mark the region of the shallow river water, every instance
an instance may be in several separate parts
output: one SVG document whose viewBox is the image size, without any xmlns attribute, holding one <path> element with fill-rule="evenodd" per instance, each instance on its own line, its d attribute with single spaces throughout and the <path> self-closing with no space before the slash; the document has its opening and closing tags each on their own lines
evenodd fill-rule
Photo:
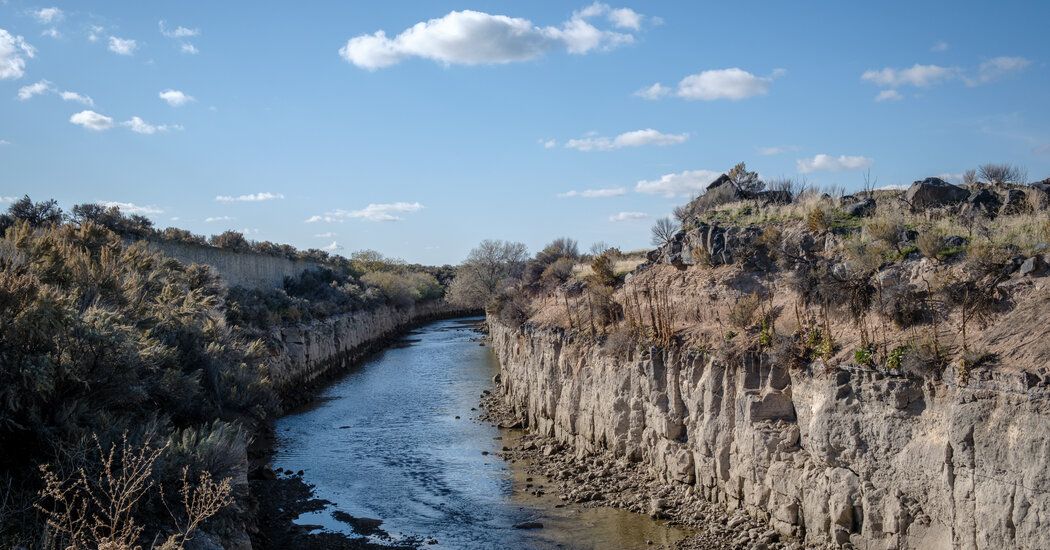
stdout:
<svg viewBox="0 0 1050 550">
<path fill-rule="evenodd" d="M 305 482 L 315 485 L 316 496 L 334 503 L 327 510 L 302 516 L 297 522 L 352 533 L 350 526 L 335 519 L 331 512 L 340 511 L 358 517 L 382 519 L 382 528 L 395 537 L 433 538 L 437 543 L 426 548 L 486 549 L 546 549 L 550 548 L 603 549 L 658 548 L 682 539 L 688 534 L 639 514 L 608 508 L 587 508 L 575 505 L 564 506 L 555 495 L 534 496 L 526 491 L 523 464 L 507 464 L 494 454 L 518 435 L 477 420 L 479 397 L 499 368 L 491 349 L 481 345 L 477 318 L 442 321 L 428 324 L 406 335 L 400 342 L 368 360 L 325 390 L 312 406 L 283 417 L 276 424 L 277 439 L 274 466 L 304 473 Z M 514 529 L 521 522 L 542 522 L 542 529 Z M 539 477 L 532 482 L 551 486 Z"/>
</svg>

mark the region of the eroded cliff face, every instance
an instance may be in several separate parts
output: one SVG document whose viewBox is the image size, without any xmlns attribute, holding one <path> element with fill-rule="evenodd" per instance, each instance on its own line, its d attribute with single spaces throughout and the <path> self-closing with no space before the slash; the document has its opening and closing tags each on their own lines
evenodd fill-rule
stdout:
<svg viewBox="0 0 1050 550">
<path fill-rule="evenodd" d="M 294 395 L 299 388 L 314 385 L 327 376 L 347 369 L 363 355 L 372 351 L 388 339 L 414 324 L 430 320 L 472 314 L 441 301 L 400 308 L 384 306 L 372 310 L 333 316 L 306 324 L 277 328 L 274 335 L 280 343 L 278 352 L 269 364 L 270 378 L 279 394 L 287 398 Z"/>
<path fill-rule="evenodd" d="M 507 401 L 532 429 L 573 446 L 581 454 L 605 449 L 648 465 L 668 483 L 689 484 L 707 499 L 767 521 L 782 533 L 816 545 L 850 543 L 861 548 L 1050 548 L 1050 394 L 1044 381 L 1022 372 L 988 371 L 970 373 L 967 383 L 956 379 L 950 369 L 941 381 L 892 377 L 865 370 L 801 371 L 770 364 L 759 353 L 729 360 L 696 351 L 650 349 L 627 357 L 609 357 L 598 345 L 554 329 L 511 329 L 489 318 L 493 346 L 501 361 L 501 386 Z"/>
</svg>

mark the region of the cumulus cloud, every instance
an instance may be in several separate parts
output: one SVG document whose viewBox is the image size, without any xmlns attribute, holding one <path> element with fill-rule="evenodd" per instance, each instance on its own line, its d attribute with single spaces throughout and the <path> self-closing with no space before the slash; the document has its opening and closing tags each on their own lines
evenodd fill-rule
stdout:
<svg viewBox="0 0 1050 550">
<path fill-rule="evenodd" d="M 166 102 L 173 107 L 179 107 L 191 102 L 195 101 L 195 98 L 179 90 L 167 89 L 162 91 L 158 94 L 159 98 Z"/>
<path fill-rule="evenodd" d="M 558 197 L 565 198 L 572 198 L 576 197 L 583 198 L 605 198 L 625 195 L 626 189 L 622 187 L 618 187 L 616 188 L 609 188 L 574 190 L 558 194 Z"/>
<path fill-rule="evenodd" d="M 629 147 L 637 147 L 649 145 L 665 146 L 682 143 L 688 139 L 688 134 L 671 134 L 663 133 L 654 129 L 637 130 L 623 133 L 612 138 L 601 136 L 590 136 L 567 141 L 564 147 L 584 151 L 605 151 Z"/>
<path fill-rule="evenodd" d="M 227 203 L 236 202 L 259 202 L 279 199 L 283 199 L 284 195 L 279 193 L 261 192 L 260 193 L 244 194 L 236 196 L 220 195 L 215 197 L 215 201 Z"/>
<path fill-rule="evenodd" d="M 35 96 L 51 92 L 53 88 L 50 82 L 46 80 L 41 80 L 35 83 L 24 86 L 18 89 L 17 96 L 20 101 L 26 101 Z"/>
<path fill-rule="evenodd" d="M 903 95 L 896 90 L 892 89 L 883 90 L 878 93 L 875 98 L 875 102 L 896 101 L 903 99 Z"/>
<path fill-rule="evenodd" d="M 917 87 L 927 87 L 947 81 L 959 76 L 959 69 L 934 65 L 926 65 L 916 64 L 909 68 L 899 69 L 889 67 L 877 70 L 867 70 L 862 74 L 861 79 L 881 86 L 893 88 L 907 85 Z"/>
<path fill-rule="evenodd" d="M 137 47 L 137 41 L 133 39 L 125 39 L 110 35 L 108 49 L 112 52 L 121 55 L 128 56 L 133 55 Z"/>
<path fill-rule="evenodd" d="M 17 198 L 12 196 L 0 196 L 0 203 L 11 203 L 17 200 Z"/>
<path fill-rule="evenodd" d="M 134 116 L 121 124 L 136 133 L 149 135 L 166 132 L 173 129 L 178 130 L 182 128 L 180 125 L 156 125 L 148 123 L 138 116 Z"/>
<path fill-rule="evenodd" d="M 594 5 L 576 12 L 560 26 L 537 26 L 527 19 L 470 10 L 453 11 L 442 17 L 418 23 L 391 38 L 382 30 L 353 37 L 339 50 L 340 57 L 357 66 L 371 71 L 391 66 L 411 57 L 427 59 L 447 65 L 458 64 L 466 65 L 499 64 L 534 59 L 554 49 L 563 49 L 573 55 L 611 49 L 634 41 L 634 34 L 597 28 L 590 20 L 604 14 L 614 27 L 633 29 L 632 25 L 641 25 L 641 15 L 629 10 L 611 8 L 603 4 Z"/>
<path fill-rule="evenodd" d="M 868 168 L 873 165 L 874 160 L 868 157 L 860 156 L 851 156 L 841 155 L 837 157 L 825 154 L 818 154 L 811 158 L 797 160 L 797 168 L 799 172 L 804 173 L 823 171 L 859 170 Z"/>
<path fill-rule="evenodd" d="M 399 221 L 404 219 L 397 214 L 412 213 L 420 210 L 425 207 L 418 202 L 397 202 L 393 203 L 369 204 L 364 209 L 350 211 L 339 209 L 312 216 L 307 219 L 305 223 L 328 222 L 342 222 L 348 219 L 361 219 L 374 222 L 393 221 Z"/>
<path fill-rule="evenodd" d="M 183 53 L 191 55 L 195 55 L 199 53 L 199 51 L 193 44 L 189 43 L 182 43 L 179 50 Z"/>
<path fill-rule="evenodd" d="M 96 131 L 102 131 L 107 130 L 113 127 L 114 123 L 112 118 L 98 113 L 91 110 L 84 110 L 72 115 L 69 120 L 72 124 L 79 125 L 89 130 Z"/>
<path fill-rule="evenodd" d="M 56 7 L 50 7 L 46 8 L 42 8 L 32 12 L 33 17 L 39 22 L 43 24 L 48 24 L 62 20 L 64 16 L 64 12 L 60 9 Z"/>
<path fill-rule="evenodd" d="M 41 32 L 41 35 L 56 39 L 61 37 L 61 32 L 57 28 L 51 27 Z"/>
<path fill-rule="evenodd" d="M 640 220 L 648 218 L 648 214 L 641 212 L 623 211 L 625 212 L 620 212 L 609 217 L 609 220 L 613 222 L 619 222 Z"/>
<path fill-rule="evenodd" d="M 657 194 L 667 197 L 685 197 L 698 195 L 705 191 L 707 186 L 721 175 L 721 172 L 706 170 L 689 170 L 681 172 L 666 174 L 655 180 L 643 180 L 636 183 L 635 190 L 640 193 Z"/>
<path fill-rule="evenodd" d="M 206 223 L 210 223 L 222 221 L 232 221 L 236 219 L 236 218 L 229 216 L 217 216 L 213 217 L 208 217 L 204 220 Z"/>
<path fill-rule="evenodd" d="M 198 36 L 200 33 L 199 29 L 193 28 L 193 29 L 181 26 L 178 26 L 173 29 L 168 28 L 165 21 L 161 20 L 158 24 L 160 31 L 165 37 L 172 38 L 185 38 Z"/>
<path fill-rule="evenodd" d="M 65 101 L 74 101 L 89 106 L 93 106 L 94 102 L 89 96 L 83 95 L 73 91 L 57 89 L 50 81 L 45 80 L 41 80 L 36 83 L 24 86 L 19 89 L 17 95 L 18 99 L 22 101 L 26 101 L 38 95 L 55 93 Z"/>
<path fill-rule="evenodd" d="M 782 69 L 777 69 L 768 77 L 757 76 L 745 70 L 736 67 L 724 69 L 708 70 L 684 77 L 674 90 L 659 83 L 654 84 L 635 93 L 635 95 L 652 100 L 658 99 L 673 94 L 681 99 L 706 101 L 723 100 L 739 101 L 748 98 L 767 94 L 773 81 L 787 73 Z"/>
<path fill-rule="evenodd" d="M 547 149 L 551 149 L 557 147 L 557 140 L 553 139 L 538 139 L 538 143 Z"/>
<path fill-rule="evenodd" d="M 26 42 L 23 37 L 10 34 L 7 30 L 0 28 L 0 80 L 20 78 L 24 75 L 26 60 L 34 57 L 36 51 L 34 47 Z"/>
<path fill-rule="evenodd" d="M 159 214 L 163 213 L 163 210 L 155 206 L 149 205 L 137 205 L 134 203 L 128 202 L 106 201 L 99 201 L 96 203 L 107 208 L 115 207 L 125 214 L 131 214 L 146 215 Z"/>
</svg>

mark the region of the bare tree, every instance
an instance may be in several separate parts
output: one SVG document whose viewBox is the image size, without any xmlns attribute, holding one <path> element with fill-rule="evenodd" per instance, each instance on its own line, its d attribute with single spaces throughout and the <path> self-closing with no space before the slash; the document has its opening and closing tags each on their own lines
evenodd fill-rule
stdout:
<svg viewBox="0 0 1050 550">
<path fill-rule="evenodd" d="M 662 246 L 673 240 L 675 235 L 679 229 L 679 225 L 670 218 L 666 217 L 658 220 L 651 229 L 651 243 L 656 246 Z"/>
<path fill-rule="evenodd" d="M 508 282 L 520 277 L 527 258 L 527 249 L 523 243 L 494 240 L 485 240 L 472 250 L 465 261 L 460 265 L 455 278 L 451 284 L 448 293 L 450 302 L 469 307 L 484 307 Z"/>
<path fill-rule="evenodd" d="M 982 165 L 978 168 L 978 173 L 982 179 L 992 184 L 1001 186 L 1010 183 L 1016 183 L 1023 184 L 1027 178 L 1027 171 L 1022 167 L 1006 163 L 990 163 Z"/>
<path fill-rule="evenodd" d="M 595 257 L 599 256 L 603 254 L 611 248 L 609 244 L 603 241 L 597 241 L 591 245 L 589 251 L 591 255 Z"/>
<path fill-rule="evenodd" d="M 977 171 L 974 169 L 968 169 L 963 173 L 962 180 L 963 184 L 968 186 L 972 186 L 979 183 L 977 175 Z"/>
</svg>

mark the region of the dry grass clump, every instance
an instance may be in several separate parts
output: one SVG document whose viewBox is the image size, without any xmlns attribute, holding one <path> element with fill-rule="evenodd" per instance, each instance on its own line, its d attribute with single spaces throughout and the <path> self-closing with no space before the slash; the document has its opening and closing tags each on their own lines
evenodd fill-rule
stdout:
<svg viewBox="0 0 1050 550">
<path fill-rule="evenodd" d="M 932 259 L 940 259 L 940 255 L 945 247 L 945 238 L 943 234 L 935 229 L 920 230 L 915 243 L 918 250 L 924 257 Z"/>
<path fill-rule="evenodd" d="M 868 220 L 863 226 L 863 231 L 864 235 L 873 240 L 882 242 L 899 250 L 900 235 L 904 231 L 905 227 L 900 221 L 886 217 L 878 217 Z"/>
<path fill-rule="evenodd" d="M 743 330 L 750 328 L 755 323 L 758 311 L 761 305 L 761 300 L 757 293 L 752 293 L 737 299 L 728 312 L 727 319 L 731 326 Z"/>
</svg>

